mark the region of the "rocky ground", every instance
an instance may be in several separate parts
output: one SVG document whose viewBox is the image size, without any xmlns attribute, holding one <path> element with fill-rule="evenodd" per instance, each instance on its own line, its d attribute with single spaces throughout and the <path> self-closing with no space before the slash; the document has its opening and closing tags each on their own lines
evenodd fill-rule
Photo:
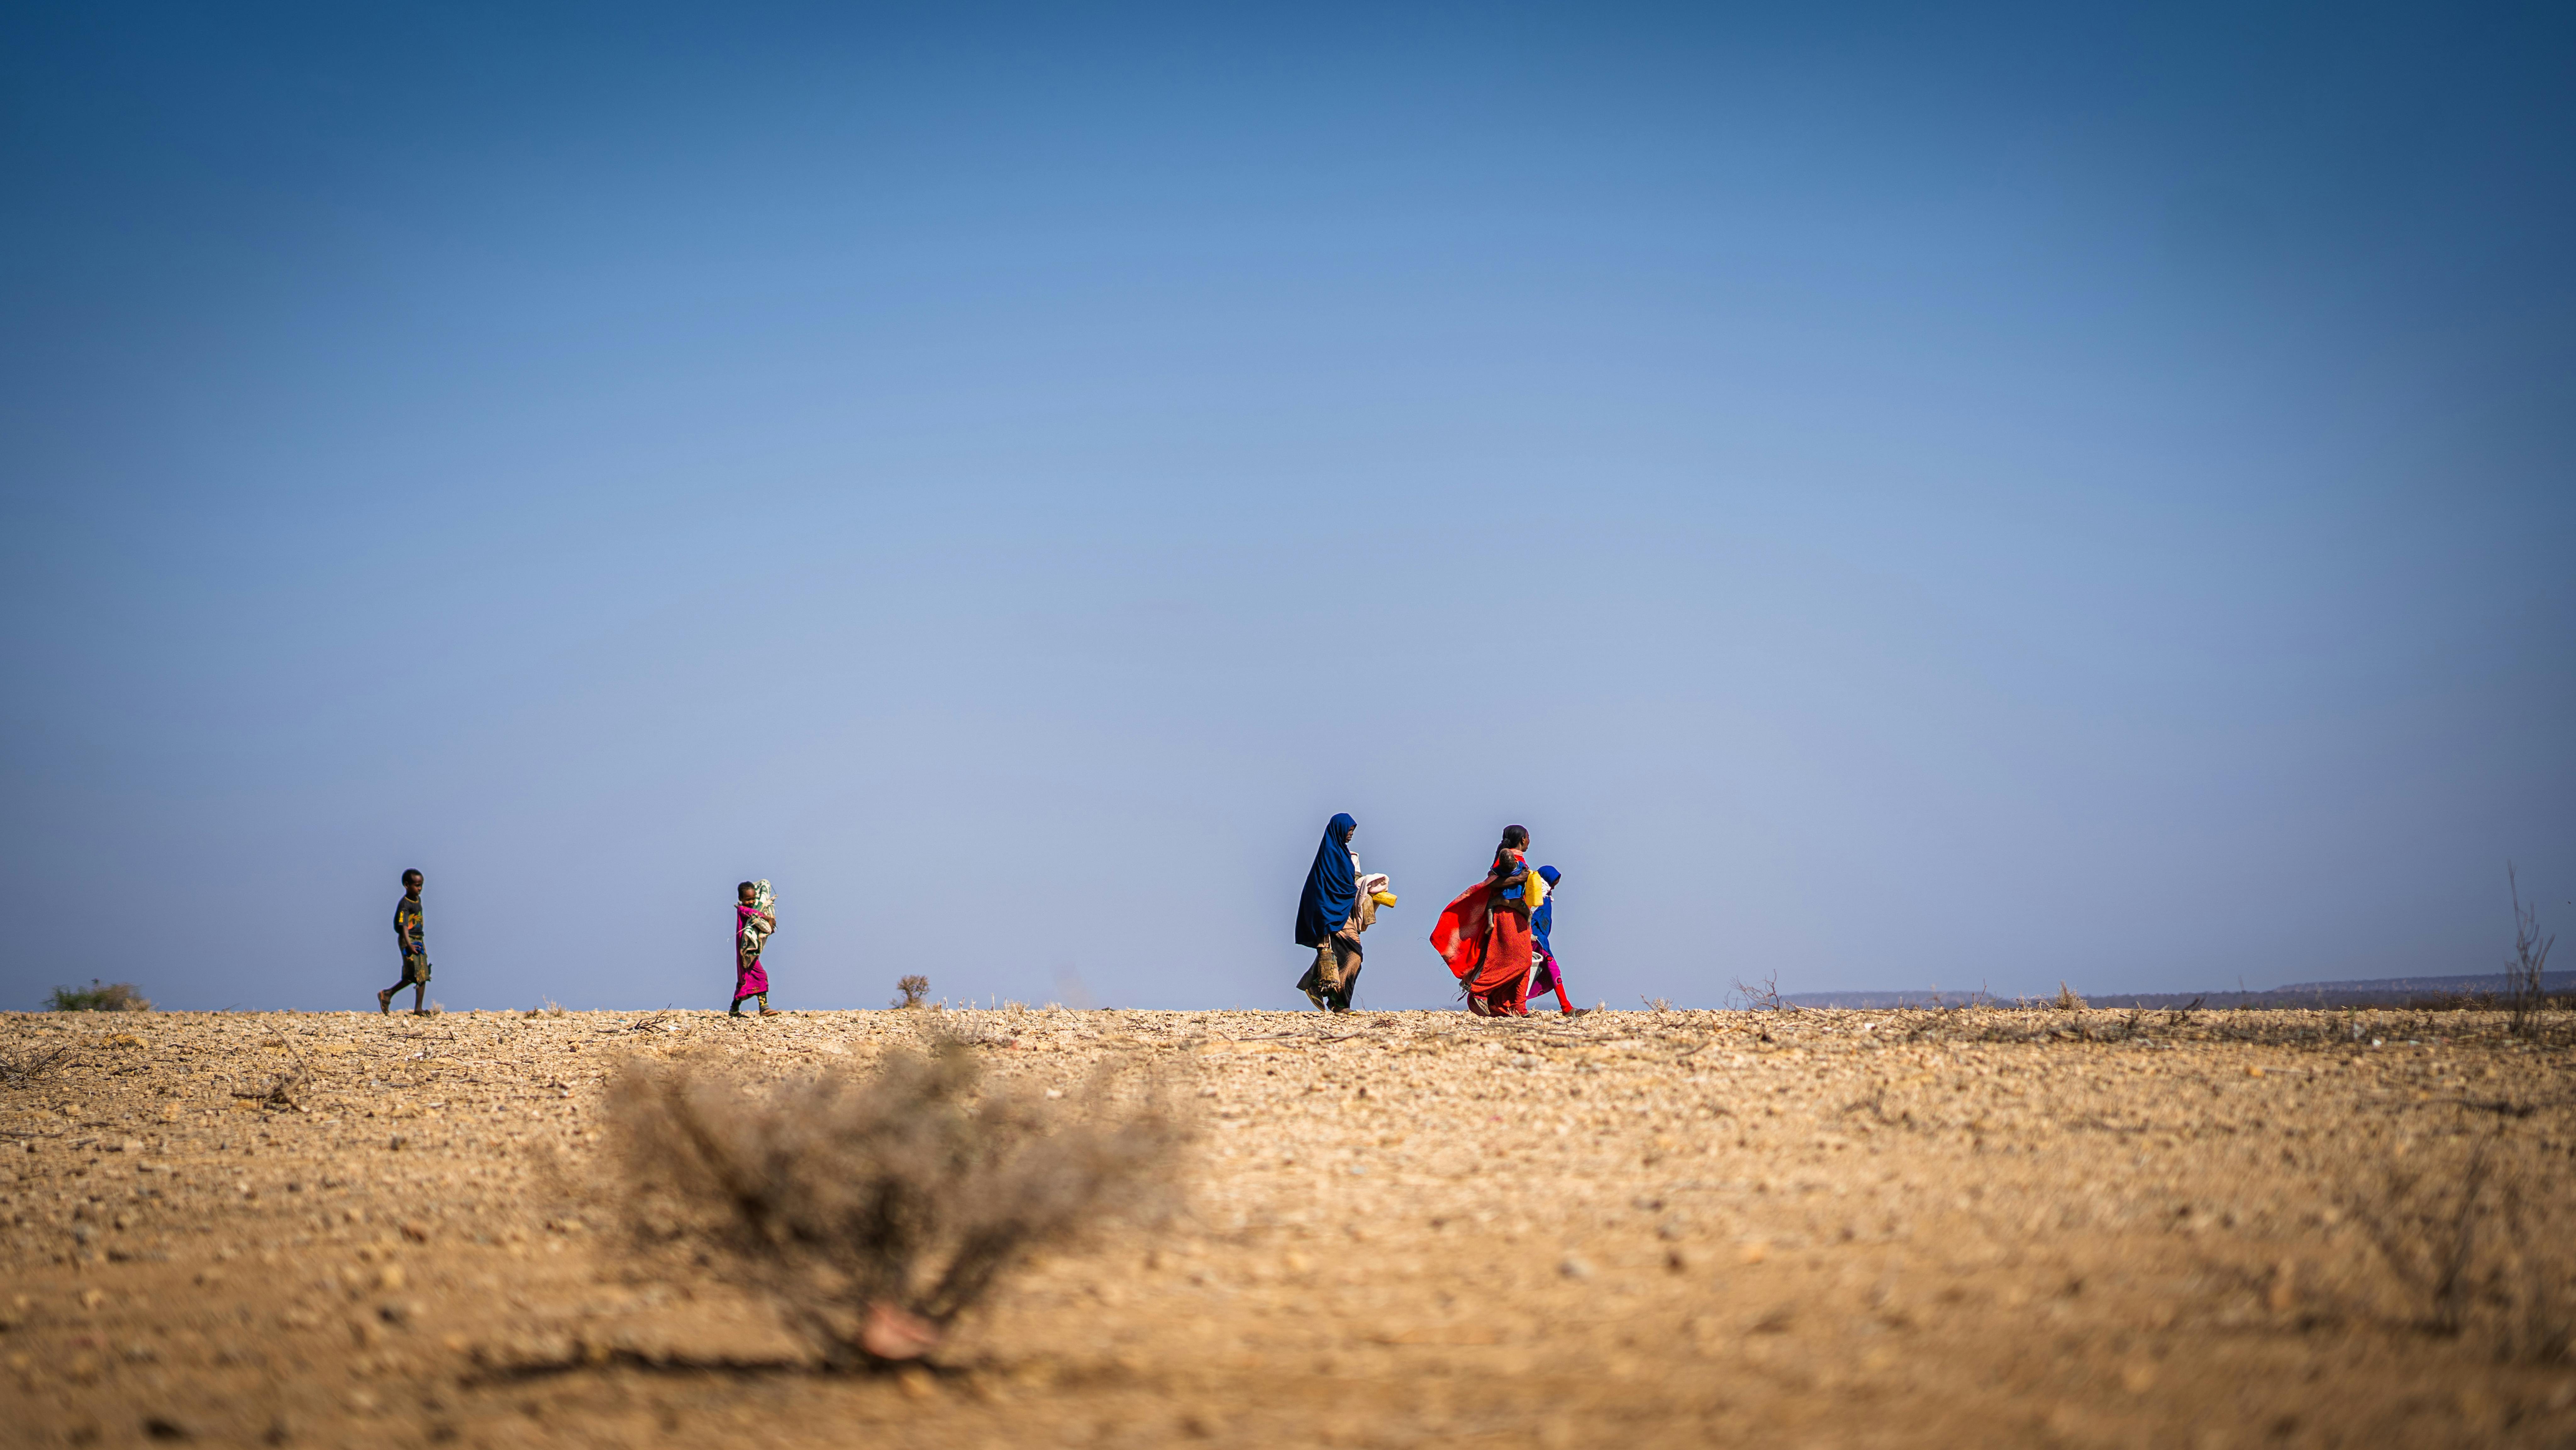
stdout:
<svg viewBox="0 0 2576 1450">
<path fill-rule="evenodd" d="M 12 1444 L 530 1445 L 1711 1444 L 2576 1444 L 2576 1367 L 2562 1353 L 2572 1304 L 2570 1050 L 2562 1023 L 2534 1040 L 2476 1013 L 1623 1012 L 1493 1023 L 1447 1013 L 1306 1014 L 1034 1011 L 824 1013 L 735 1022 L 713 1014 L 61 1014 L 0 1017 L 0 1369 Z M 1033 1263 L 926 1368 L 883 1377 L 820 1374 L 765 1304 L 707 1270 L 631 1252 L 600 1108 L 621 1060 L 673 1056 L 756 1080 L 853 1067 L 938 1032 L 968 1037 L 998 1076 L 1076 1086 L 1105 1055 L 1142 1059 L 1199 1118 L 1183 1218 Z"/>
</svg>

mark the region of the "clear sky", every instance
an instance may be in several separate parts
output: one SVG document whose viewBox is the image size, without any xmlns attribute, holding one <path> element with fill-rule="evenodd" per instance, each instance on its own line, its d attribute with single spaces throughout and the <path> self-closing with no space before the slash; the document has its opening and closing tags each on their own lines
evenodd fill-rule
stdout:
<svg viewBox="0 0 2576 1450">
<path fill-rule="evenodd" d="M 2229 4 L 2204 6 L 1276 7 L 6 6 L 0 31 L 0 1006 L 34 1007 L 56 983 L 130 979 L 168 1007 L 365 1007 L 398 970 L 389 923 L 402 867 L 425 869 L 437 996 L 451 1007 L 723 1005 L 734 882 L 777 882 L 779 1006 L 878 1006 L 910 971 L 943 996 L 1175 1007 L 1297 1005 L 1294 900 L 1325 818 L 1344 809 L 1403 900 L 1372 932 L 1363 1003 L 1430 1007 L 1455 994 L 1424 938 L 1512 821 L 1565 873 L 1558 943 L 1580 999 L 1719 1005 L 1737 978 L 1816 988 L 2176 990 L 2496 968 L 2509 944 L 2505 862 L 2562 928 L 2576 913 L 2576 26 L 2563 6 Z"/>
</svg>

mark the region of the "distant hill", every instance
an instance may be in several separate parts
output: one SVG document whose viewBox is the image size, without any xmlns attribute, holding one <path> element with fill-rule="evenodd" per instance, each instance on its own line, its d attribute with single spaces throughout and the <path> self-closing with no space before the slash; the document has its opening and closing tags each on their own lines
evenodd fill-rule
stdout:
<svg viewBox="0 0 2576 1450">
<path fill-rule="evenodd" d="M 1925 1008 L 1966 1004 L 2011 1006 L 2011 998 L 1999 999 L 1975 992 L 1921 990 L 1917 991 L 1859 991 L 1782 994 L 1780 1000 L 1787 1005 L 1825 1009 L 1860 1010 L 1882 1010 L 1898 1008 Z"/>
<path fill-rule="evenodd" d="M 2118 994 L 2077 990 L 2091 1007 L 2173 1009 L 2197 1003 L 2208 1009 L 2238 1009 L 2397 1006 L 2413 1002 L 2504 995 L 2511 985 L 2505 973 L 2298 983 L 2259 991 L 2214 991 L 2203 993 Z M 1973 1003 L 2011 1005 L 2011 998 L 1999 999 L 1972 992 L 1858 991 L 1783 994 L 1781 1001 L 1795 1006 L 1834 1009 L 1885 1009 Z M 2576 971 L 2552 972 L 2544 975 L 2543 990 L 2553 996 L 2576 994 Z"/>
</svg>

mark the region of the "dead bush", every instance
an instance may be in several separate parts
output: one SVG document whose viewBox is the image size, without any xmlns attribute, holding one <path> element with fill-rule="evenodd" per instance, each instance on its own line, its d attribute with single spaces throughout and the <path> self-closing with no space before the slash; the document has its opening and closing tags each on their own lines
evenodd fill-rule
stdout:
<svg viewBox="0 0 2576 1450">
<path fill-rule="evenodd" d="M 2547 960 L 2554 943 L 2554 936 L 2541 935 L 2535 906 L 2520 901 L 2517 874 L 2509 862 L 2508 876 L 2515 926 L 2515 957 L 2508 969 L 2509 989 L 2507 995 L 2508 1031 L 2516 1037 L 2539 1037 L 2540 1015 L 2552 1005 L 2545 989 Z"/>
<path fill-rule="evenodd" d="M 842 1071 L 758 1088 L 685 1064 L 635 1066 L 620 1077 L 611 1096 L 634 1227 L 647 1239 L 686 1240 L 723 1257 L 766 1293 L 830 1365 L 876 1366 L 923 1356 L 1031 1250 L 1116 1221 L 1152 1216 L 1166 1206 L 1184 1130 L 1155 1093 L 1122 1097 L 1114 1071 L 1058 1103 L 1009 1086 L 983 1086 L 972 1048 L 947 1041 L 926 1055 L 897 1053 L 873 1072 Z"/>
<path fill-rule="evenodd" d="M 1784 1001 L 1777 988 L 1777 973 L 1773 970 L 1757 982 L 1749 983 L 1739 977 L 1731 982 L 1733 993 L 1744 1002 L 1746 1010 L 1780 1012 L 1794 1014 L 1799 1010 L 1795 1005 Z"/>
<path fill-rule="evenodd" d="M 2429 1147 L 2414 1162 L 2387 1165 L 2370 1181 L 2345 1196 L 2347 1206 L 2406 1295 L 2412 1326 L 2437 1337 L 2470 1339 L 2500 1359 L 2516 1362 L 2558 1362 L 2576 1345 L 2576 1225 L 2566 1151 L 2544 1143 L 2534 1144 L 2503 1125 L 2463 1147 Z"/>
<path fill-rule="evenodd" d="M 923 1006 L 930 983 L 925 976 L 914 974 L 900 978 L 897 985 L 899 995 L 890 1001 L 890 1006 L 899 1009 L 919 1008 Z"/>
</svg>

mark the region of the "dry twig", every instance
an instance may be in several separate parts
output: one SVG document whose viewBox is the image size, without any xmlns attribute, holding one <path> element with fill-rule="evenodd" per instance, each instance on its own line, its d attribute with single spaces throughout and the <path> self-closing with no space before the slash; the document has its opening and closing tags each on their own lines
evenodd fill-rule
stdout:
<svg viewBox="0 0 2576 1450">
<path fill-rule="evenodd" d="M 13 1087 L 24 1087 L 59 1068 L 70 1051 L 70 1043 L 64 1043 L 42 1053 L 32 1046 L 21 1049 L 0 1046 L 0 1083 Z"/>
</svg>

